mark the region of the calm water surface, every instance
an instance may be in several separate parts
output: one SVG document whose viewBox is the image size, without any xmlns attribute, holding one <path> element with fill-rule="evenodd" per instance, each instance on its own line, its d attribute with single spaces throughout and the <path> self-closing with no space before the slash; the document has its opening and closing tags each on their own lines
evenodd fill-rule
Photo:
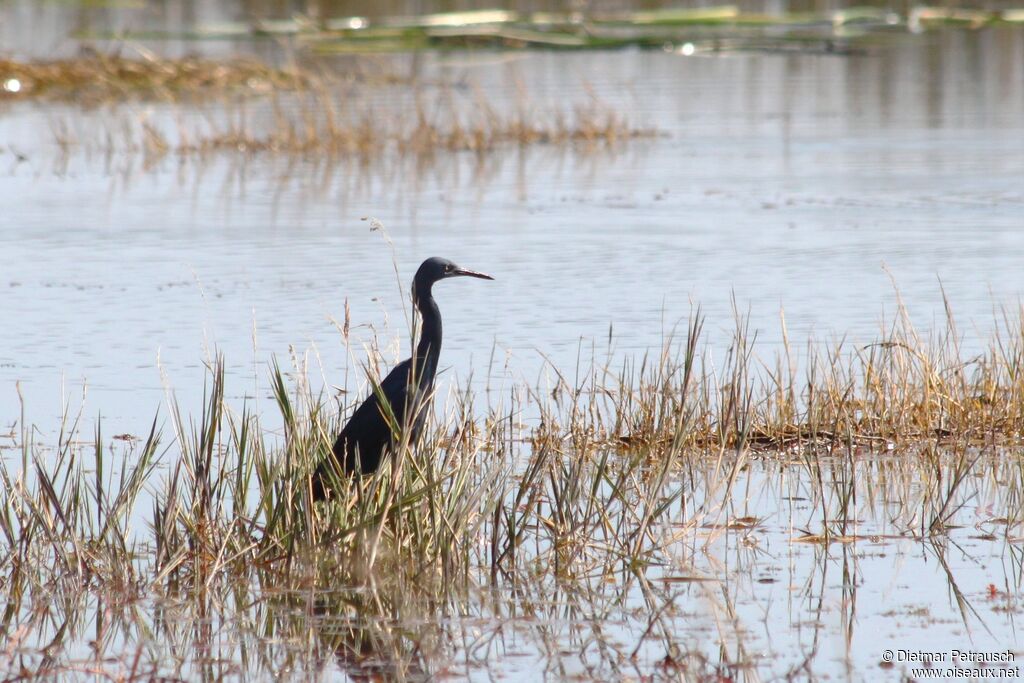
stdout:
<svg viewBox="0 0 1024 683">
<path fill-rule="evenodd" d="M 791 339 L 871 341 L 895 311 L 896 287 L 922 330 L 941 324 L 943 286 L 969 344 L 982 345 L 992 329 L 993 306 L 1017 307 L 1024 278 L 1024 41 L 1020 32 L 993 31 L 908 38 L 861 56 L 732 55 L 706 58 L 642 52 L 415 55 L 387 57 L 388 67 L 434 80 L 471 80 L 497 105 L 522 101 L 511 84 L 522 80 L 532 107 L 566 109 L 593 98 L 664 136 L 592 151 L 561 147 L 510 148 L 486 154 L 440 154 L 428 160 L 382 159 L 366 165 L 312 159 L 223 155 L 180 161 L 171 155 L 146 168 L 141 158 L 81 153 L 62 157 L 51 127 L 63 121 L 84 141 L 121 112 L 85 112 L 53 104 L 9 106 L 0 120 L 4 249 L 0 253 L 5 321 L 0 339 L 0 415 L 9 421 L 18 414 L 16 380 L 40 421 L 56 414 L 62 381 L 72 395 L 89 386 L 87 412 L 101 412 L 128 431 L 138 430 L 162 402 L 165 384 L 194 397 L 204 355 L 215 348 L 225 353 L 239 392 L 257 395 L 269 356 L 316 351 L 329 384 L 344 385 L 346 368 L 359 368 L 361 348 L 347 356 L 335 324 L 349 304 L 356 343 L 373 337 L 408 348 L 401 297 L 418 262 L 435 253 L 496 275 L 496 282 L 454 281 L 436 291 L 446 322 L 444 361 L 457 377 L 492 375 L 534 380 L 544 354 L 561 368 L 574 367 L 580 347 L 605 359 L 612 330 L 612 360 L 656 349 L 669 331 L 699 304 L 708 318 L 708 343 L 724 346 L 733 326 L 733 306 L 750 316 L 764 355 L 771 356 L 781 339 L 780 311 L 784 311 Z M 380 218 L 393 241 L 402 281 L 397 284 L 388 245 L 362 218 Z M 129 113 L 162 115 L 161 105 L 128 104 Z"/>
</svg>

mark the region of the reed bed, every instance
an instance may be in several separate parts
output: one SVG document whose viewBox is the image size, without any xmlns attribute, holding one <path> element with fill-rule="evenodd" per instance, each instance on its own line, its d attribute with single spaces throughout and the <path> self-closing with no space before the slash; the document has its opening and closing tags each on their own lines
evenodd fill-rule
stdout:
<svg viewBox="0 0 1024 683">
<path fill-rule="evenodd" d="M 419 100 L 411 113 L 390 120 L 377 118 L 368 113 L 351 115 L 341 114 L 334 108 L 304 107 L 301 115 L 290 114 L 279 108 L 275 109 L 272 123 L 263 131 L 256 130 L 243 120 L 234 120 L 223 126 L 177 136 L 178 144 L 167 144 L 167 136 L 161 136 L 167 149 L 186 156 L 203 155 L 224 151 L 260 154 L 270 153 L 309 156 L 375 158 L 392 151 L 402 155 L 422 156 L 444 151 L 484 153 L 511 145 L 614 145 L 625 140 L 657 137 L 654 129 L 631 125 L 625 117 L 612 110 L 593 103 L 576 107 L 570 113 L 556 112 L 548 116 L 531 113 L 521 107 L 504 113 L 483 103 L 468 113 L 445 107 L 441 113 Z"/>
<path fill-rule="evenodd" d="M 267 155 L 334 160 L 353 159 L 366 162 L 383 158 L 426 157 L 443 152 L 472 152 L 480 155 L 512 146 L 570 146 L 575 148 L 616 147 L 627 141 L 659 137 L 656 129 L 635 124 L 594 97 L 569 108 L 536 106 L 524 93 L 507 106 L 492 106 L 483 95 L 459 94 L 449 89 L 416 90 L 399 94 L 409 101 L 407 106 L 372 104 L 330 87 L 317 87 L 293 96 L 275 95 L 270 102 L 251 105 L 239 103 L 174 118 L 124 115 L 104 124 L 107 128 L 98 134 L 94 128 L 79 132 L 75 124 L 63 119 L 52 125 L 56 141 L 65 156 L 77 150 L 103 155 L 140 154 L 150 165 L 170 155 L 185 159 L 202 159 L 225 154 L 249 156 Z"/>
<path fill-rule="evenodd" d="M 237 59 L 215 62 L 198 58 L 164 59 L 140 49 L 140 59 L 87 51 L 80 58 L 39 62 L 0 61 L 0 99 L 59 99 L 87 107 L 108 106 L 111 114 L 98 119 L 56 118 L 49 125 L 63 160 L 74 151 L 105 155 L 141 154 L 149 167 L 169 155 L 193 159 L 219 154 L 274 155 L 367 161 L 389 155 L 425 157 L 439 152 L 471 151 L 480 154 L 514 145 L 613 146 L 630 140 L 660 136 L 654 127 L 640 125 L 592 95 L 572 105 L 543 106 L 531 100 L 520 83 L 510 84 L 517 97 L 498 104 L 474 87 L 404 80 L 360 61 L 347 72 L 327 68 L 316 73 L 304 68 L 278 69 L 253 60 Z M 130 103 L 141 98 L 166 103 L 158 108 L 137 109 Z"/>
<path fill-rule="evenodd" d="M 36 430 L 21 419 L 16 453 L 0 461 L 0 579 L 6 603 L 0 625 L 8 645 L 0 666 L 29 676 L 81 672 L 116 678 L 317 671 L 328 662 L 352 673 L 413 680 L 490 665 L 511 632 L 526 633 L 539 653 L 578 649 L 580 665 L 594 677 L 685 670 L 695 680 L 734 674 L 750 664 L 727 591 L 708 595 L 731 645 L 729 657 L 711 663 L 680 640 L 680 614 L 671 607 L 682 584 L 729 581 L 700 561 L 709 548 L 728 536 L 747 540 L 772 512 L 754 501 L 783 499 L 793 477 L 810 505 L 788 539 L 793 544 L 853 545 L 881 535 L 942 548 L 952 529 L 971 520 L 1011 544 L 1023 539 L 1021 437 L 1024 430 L 1024 329 L 1020 312 L 1004 315 L 984 354 L 964 359 L 956 324 L 922 338 L 902 313 L 876 344 L 809 345 L 800 360 L 790 347 L 766 363 L 742 320 L 720 361 L 701 341 L 703 320 L 697 311 L 680 337 L 667 339 L 659 353 L 629 361 L 617 371 L 596 363 L 574 380 L 552 368 L 551 386 L 518 386 L 481 409 L 469 387 L 456 391 L 416 445 L 402 437 L 396 455 L 372 477 L 339 482 L 340 494 L 327 503 L 312 503 L 309 473 L 326 453 L 347 409 L 309 386 L 303 364 L 269 370 L 281 431 L 268 432 L 248 406 L 228 402 L 223 360 L 210 365 L 205 399 L 193 414 L 172 403 L 164 429 L 158 417 L 140 439 L 109 441 L 99 429 L 86 441 L 80 419 L 67 414 L 53 448 L 36 442 Z M 965 504 L 984 499 L 987 518 L 972 520 Z M 560 657 L 547 657 L 549 674 L 568 676 Z M 601 625 L 613 618 L 624 620 L 613 639 Z"/>
</svg>

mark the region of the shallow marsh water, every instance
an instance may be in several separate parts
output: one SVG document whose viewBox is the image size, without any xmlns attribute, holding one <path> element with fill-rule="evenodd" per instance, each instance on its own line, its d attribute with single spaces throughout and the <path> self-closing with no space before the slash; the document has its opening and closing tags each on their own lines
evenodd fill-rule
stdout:
<svg viewBox="0 0 1024 683">
<path fill-rule="evenodd" d="M 1002 503 L 980 477 L 967 483 L 955 501 L 969 504 L 952 520 L 957 526 L 940 538 L 912 538 L 914 497 L 922 492 L 916 469 L 901 455 L 852 463 L 822 461 L 821 472 L 828 491 L 823 500 L 808 482 L 809 471 L 799 464 L 781 465 L 773 458 L 754 462 L 738 474 L 733 491 L 725 500 L 683 500 L 655 526 L 658 544 L 677 537 L 663 561 L 638 573 L 616 566 L 592 567 L 585 555 L 576 566 L 554 567 L 551 553 L 523 547 L 531 578 L 487 578 L 486 572 L 467 583 L 429 574 L 412 579 L 412 568 L 382 557 L 375 581 L 353 588 L 331 579 L 312 570 L 303 587 L 278 585 L 255 566 L 247 583 L 222 585 L 219 579 L 202 591 L 161 589 L 145 600 L 133 598 L 135 586 L 97 600 L 94 591 L 48 606 L 49 616 L 28 632 L 16 631 L 6 649 L 7 665 L 21 660 L 31 671 L 39 661 L 41 644 L 60 643 L 56 663 L 66 672 L 103 671 L 129 678 L 159 675 L 192 679 L 303 677 L 307 676 L 425 680 L 446 676 L 474 680 L 651 680 L 906 680 L 914 667 L 978 669 L 970 664 L 950 661 L 952 650 L 1010 656 L 1009 663 L 988 666 L 1019 670 L 1019 614 L 1020 540 L 989 512 Z M 825 544 L 805 533 L 825 506 L 833 515 L 853 477 L 876 496 L 855 505 L 844 536 Z M 946 657 L 932 662 L 885 661 L 887 651 Z"/>
<path fill-rule="evenodd" d="M 182 159 L 88 150 L 90 137 L 121 116 L 172 121 L 179 108 L 147 102 L 85 112 L 68 105 L 5 104 L 0 119 L 0 226 L 6 242 L 0 254 L 0 419 L 6 427 L 21 420 L 19 393 L 44 442 L 57 428 L 62 389 L 76 399 L 87 385 L 86 417 L 103 414 L 105 434 L 143 433 L 172 387 L 187 410 L 202 396 L 203 358 L 215 348 L 227 356 L 230 401 L 269 406 L 266 363 L 271 356 L 316 355 L 326 384 L 359 389 L 363 343 L 377 331 L 395 357 L 407 347 L 401 300 L 420 259 L 438 253 L 497 276 L 494 283 L 452 282 L 437 290 L 445 321 L 445 379 L 473 382 L 489 400 L 501 400 L 512 383 L 537 383 L 546 359 L 565 372 L 592 355 L 615 364 L 658 348 L 674 326 L 701 305 L 713 354 L 724 354 L 734 325 L 733 307 L 748 313 L 766 358 L 781 347 L 780 308 L 793 343 L 847 336 L 855 345 L 873 341 L 896 311 L 897 291 L 923 332 L 938 326 L 944 314 L 940 285 L 951 300 L 968 351 L 988 342 L 995 306 L 1019 306 L 1024 248 L 1024 33 L 1010 28 L 898 37 L 854 56 L 735 54 L 690 57 L 658 52 L 416 54 L 375 58 L 377 66 L 427 82 L 470 83 L 496 106 L 521 102 L 517 81 L 538 109 L 565 109 L 596 99 L 661 135 L 607 147 L 545 146 L 357 161 L 301 156 L 224 154 Z M 675 674 L 671 661 L 688 661 L 693 670 L 755 680 L 798 672 L 859 681 L 901 676 L 907 667 L 878 668 L 883 649 L 1020 651 L 1015 625 L 1021 568 L 1019 538 L 1000 532 L 991 491 L 967 489 L 959 524 L 942 545 L 889 537 L 897 511 L 865 503 L 854 544 L 794 543 L 809 512 L 801 494 L 806 470 L 765 463 L 744 473 L 736 489 L 755 492 L 731 515 L 757 518 L 751 529 L 707 529 L 722 536 L 704 554 L 685 550 L 655 591 L 633 590 L 607 614 L 578 616 L 567 598 L 537 609 L 557 591 L 534 597 L 506 589 L 459 597 L 449 608 L 431 672 L 528 679 L 541 670 L 557 676 Z M 209 661 L 188 663 L 192 674 L 252 670 L 265 676 L 311 665 L 294 653 L 323 623 L 297 609 L 296 632 L 275 642 L 227 612 Z M 577 655 L 599 621 L 623 647 L 613 656 Z M 671 639 L 643 639 L 653 609 L 671 603 Z M 394 244 L 402 281 L 396 284 L 390 249 L 362 217 L 380 218 Z M 270 654 L 257 665 L 239 662 L 237 642 L 247 640 Z M 357 343 L 347 352 L 333 320 L 343 320 L 348 302 Z M 52 130 L 65 122 L 85 149 L 61 150 Z M 410 106 L 401 92 L 365 95 L 382 108 Z M 352 619 L 391 634 L 391 613 Z M 502 645 L 480 651 L 477 645 L 500 631 Z M 634 671 L 624 663 L 641 639 Z M 223 55 L 226 46 L 186 46 Z M 178 627 L 189 633 L 196 621 L 186 615 Z M 288 620 L 287 609 L 263 618 Z"/>
<path fill-rule="evenodd" d="M 143 422 L 162 401 L 158 354 L 175 389 L 195 385 L 204 344 L 221 349 L 247 392 L 268 356 L 317 346 L 331 384 L 345 384 L 340 369 L 349 365 L 331 318 L 342 319 L 347 300 L 358 342 L 370 339 L 369 324 L 388 340 L 407 339 L 400 298 L 416 265 L 425 255 L 441 254 L 496 275 L 495 283 L 447 283 L 437 292 L 446 319 L 445 363 L 481 378 L 492 354 L 516 377 L 535 378 L 541 352 L 562 369 L 575 364 L 579 343 L 605 350 L 610 327 L 614 354 L 637 354 L 654 347 L 699 304 L 720 340 L 733 330 L 733 296 L 767 351 L 781 340 L 780 310 L 795 344 L 845 335 L 856 344 L 872 341 L 895 312 L 896 289 L 922 330 L 941 320 L 943 286 L 967 341 L 984 342 L 997 305 L 1016 306 L 1021 284 L 1024 155 L 1021 33 L 993 32 L 918 36 L 860 57 L 732 55 L 702 58 L 642 52 L 415 55 L 387 58 L 393 69 L 429 80 L 472 80 L 495 103 L 520 101 L 512 85 L 519 78 L 537 108 L 563 109 L 588 101 L 588 91 L 638 125 L 657 127 L 664 137 L 622 143 L 612 150 L 546 147 L 375 160 L 368 165 L 343 160 L 221 154 L 181 160 L 170 154 L 147 168 L 141 155 L 64 154 L 55 146 L 52 126 L 64 121 L 83 145 L 119 115 L 165 112 L 164 105 L 130 104 L 127 113 L 17 104 L 2 117 L 7 173 L 3 186 L 5 317 L 0 356 L 4 383 L 21 380 L 24 393 L 52 413 L 62 375 L 74 394 L 87 381 L 97 409 L 127 425 Z M 361 217 L 379 217 L 392 238 L 403 281 L 396 285 L 389 248 Z M 17 403 L 9 390 L 0 404 L 8 415 Z"/>
</svg>

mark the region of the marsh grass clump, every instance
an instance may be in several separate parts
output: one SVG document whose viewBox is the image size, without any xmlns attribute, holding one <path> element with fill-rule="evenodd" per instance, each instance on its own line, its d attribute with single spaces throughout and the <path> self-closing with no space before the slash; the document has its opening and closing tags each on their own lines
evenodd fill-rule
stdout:
<svg viewBox="0 0 1024 683">
<path fill-rule="evenodd" d="M 552 145 L 607 146 L 633 139 L 657 137 L 656 129 L 631 124 L 625 117 L 595 101 L 568 111 L 539 112 L 522 101 L 508 108 L 494 107 L 481 98 L 466 100 L 443 95 L 435 98 L 419 92 L 412 106 L 389 116 L 340 102 L 330 90 L 314 90 L 300 100 L 275 101 L 270 116 L 258 118 L 240 111 L 219 121 L 210 120 L 205 128 L 178 129 L 177 135 L 159 134 L 160 140 L 178 140 L 164 149 L 188 157 L 215 153 L 276 154 L 369 160 L 389 155 L 423 158 L 442 152 L 473 152 L 481 155 L 511 146 Z"/>
<path fill-rule="evenodd" d="M 754 340 L 741 321 L 719 371 L 712 375 L 702 374 L 694 382 L 695 371 L 693 337 L 701 330 L 699 317 L 690 330 L 682 359 L 664 351 L 654 363 L 645 357 L 639 367 L 628 364 L 615 383 L 621 387 L 637 387 L 639 391 L 604 394 L 617 397 L 608 409 L 608 421 L 624 444 L 681 444 L 703 447 L 710 445 L 775 450 L 818 443 L 834 450 L 856 445 L 869 450 L 888 449 L 925 440 L 962 441 L 977 445 L 1014 442 L 1024 434 L 1024 386 L 1020 371 L 1024 358 L 1024 332 L 1017 318 L 1006 314 L 997 322 L 996 336 L 985 351 L 966 359 L 961 352 L 962 339 L 950 314 L 945 329 L 922 338 L 902 309 L 896 321 L 886 329 L 880 341 L 860 346 L 843 339 L 832 344 L 810 344 L 799 359 L 787 340 L 781 354 L 771 361 L 754 354 Z M 698 367 L 709 368 L 707 358 Z"/>
<path fill-rule="evenodd" d="M 38 443 L 22 419 L 15 457 L 0 460 L 0 580 L 6 599 L 0 627 L 11 645 L 0 667 L 50 675 L 87 668 L 105 675 L 165 675 L 317 672 L 333 666 L 355 674 L 418 679 L 444 672 L 453 660 L 488 668 L 510 632 L 540 653 L 572 653 L 593 676 L 671 666 L 726 673 L 751 664 L 727 589 L 735 570 L 706 559 L 723 547 L 752 553 L 740 566 L 756 564 L 759 534 L 788 516 L 784 538 L 796 546 L 829 548 L 888 539 L 924 544 L 939 558 L 957 529 L 967 523 L 1008 544 L 1022 537 L 1020 444 L 1024 423 L 1024 331 L 1019 316 L 1005 314 L 985 352 L 965 359 L 952 317 L 941 332 L 922 338 L 903 312 L 875 344 L 811 346 L 798 362 L 788 344 L 774 361 L 765 361 L 743 319 L 720 361 L 702 341 L 703 319 L 697 311 L 680 339 L 668 338 L 659 353 L 628 362 L 618 371 L 597 363 L 573 378 L 553 370 L 553 386 L 519 387 L 481 411 L 468 387 L 457 391 L 415 445 L 401 428 L 396 451 L 373 476 L 338 480 L 333 500 L 314 503 L 310 475 L 329 450 L 341 423 L 334 400 L 310 386 L 303 362 L 269 369 L 278 430 L 267 430 L 260 414 L 228 400 L 223 360 L 210 362 L 204 399 L 193 413 L 171 402 L 168 427 L 156 420 L 142 439 L 108 443 L 99 429 L 85 442 L 79 418 L 66 417 L 53 449 Z M 689 585 L 722 617 L 719 636 L 736 646 L 726 662 L 710 662 L 681 636 L 683 615 L 672 607 Z M 970 599 L 950 581 L 965 619 L 971 619 Z M 562 654 L 545 660 L 553 673 L 568 675 Z M 618 624 L 614 639 L 604 632 L 609 620 Z"/>
<path fill-rule="evenodd" d="M 219 98 L 244 95 L 265 95 L 272 92 L 303 90 L 313 86 L 319 79 L 299 68 L 276 68 L 252 59 L 237 58 L 215 61 L 192 56 L 177 59 L 167 58 L 139 49 L 136 58 L 87 50 L 72 58 L 34 61 L 0 59 L 0 99 L 40 99 L 70 101 L 87 106 L 130 100 L 148 99 L 171 102 L 212 97 Z"/>
<path fill-rule="evenodd" d="M 77 149 L 108 155 L 142 153 L 148 167 L 170 154 L 191 158 L 228 153 L 247 155 L 271 154 L 367 161 L 387 155 L 426 157 L 441 152 L 473 152 L 481 154 L 515 145 L 572 145 L 583 148 L 615 145 L 632 139 L 657 137 L 657 129 L 637 124 L 592 95 L 574 105 L 537 106 L 516 86 L 518 97 L 498 104 L 474 89 L 442 83 L 411 81 L 359 62 L 345 70 L 322 68 L 316 72 L 300 67 L 278 68 L 248 59 L 209 61 L 194 57 L 168 60 L 142 50 L 137 60 L 89 51 L 74 59 L 31 62 L 0 60 L 0 99 L 57 99 L 90 107 L 107 106 L 114 115 L 80 123 L 67 117 L 51 122 L 54 137 L 64 156 Z M 140 112 L 122 104 L 140 99 L 157 100 L 170 106 Z"/>
<path fill-rule="evenodd" d="M 483 96 L 456 96 L 450 91 L 423 90 L 409 95 L 408 106 L 368 104 L 327 87 L 315 87 L 300 93 L 273 96 L 268 103 L 249 104 L 242 101 L 202 111 L 203 116 L 178 117 L 172 122 L 156 117 L 118 116 L 100 136 L 93 129 L 79 133 L 66 119 L 53 125 L 56 142 L 66 156 L 77 148 L 111 157 L 117 154 L 141 154 L 149 166 L 172 154 L 181 159 L 205 159 L 218 154 L 241 155 L 245 158 L 262 155 L 370 162 L 385 158 L 428 160 L 440 153 L 472 152 L 482 157 L 494 151 L 516 146 L 569 146 L 581 150 L 616 147 L 629 140 L 657 138 L 657 129 L 632 124 L 626 117 L 593 98 L 570 109 L 534 107 L 525 97 L 506 106 L 491 105 Z"/>
</svg>

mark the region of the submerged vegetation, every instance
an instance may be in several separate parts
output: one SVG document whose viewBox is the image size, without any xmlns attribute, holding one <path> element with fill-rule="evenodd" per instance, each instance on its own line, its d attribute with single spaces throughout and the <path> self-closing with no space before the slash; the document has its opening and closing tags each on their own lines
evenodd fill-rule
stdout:
<svg viewBox="0 0 1024 683">
<path fill-rule="evenodd" d="M 533 651 L 555 675 L 596 677 L 672 672 L 696 680 L 737 674 L 757 664 L 738 618 L 734 582 L 758 565 L 760 537 L 771 528 L 792 548 L 907 542 L 919 544 L 945 565 L 945 548 L 960 526 L 970 524 L 1004 547 L 1005 581 L 990 586 L 988 599 L 1011 615 L 1022 576 L 1016 544 L 1023 540 L 1021 437 L 1024 430 L 1024 330 L 1021 315 L 1006 315 L 984 353 L 966 359 L 952 319 L 940 334 L 922 339 L 902 315 L 877 343 L 862 347 L 809 345 L 805 355 L 788 348 L 766 363 L 742 320 L 724 358 L 716 359 L 700 340 L 703 322 L 698 311 L 680 339 L 669 338 L 658 355 L 630 360 L 620 371 L 596 363 L 573 378 L 552 369 L 550 386 L 518 386 L 481 409 L 470 386 L 458 392 L 415 449 L 404 440 L 396 456 L 372 477 L 354 480 L 330 503 L 313 503 L 309 473 L 330 447 L 340 423 L 336 403 L 307 383 L 307 367 L 272 368 L 271 383 L 282 431 L 269 431 L 247 405 L 228 402 L 223 361 L 209 367 L 208 394 L 193 417 L 172 403 L 168 435 L 157 418 L 142 439 L 119 437 L 116 448 L 100 431 L 84 442 L 80 420 L 66 417 L 54 447 L 37 442 L 36 429 L 22 420 L 0 466 L 0 579 L 6 604 L 0 626 L 8 644 L 0 666 L 29 676 L 74 672 L 124 679 L 200 674 L 214 678 L 248 671 L 290 676 L 337 666 L 348 673 L 414 679 L 501 666 L 505 655 Z M 720 652 L 715 659 L 687 639 L 678 602 L 695 590 L 715 617 Z M 980 617 L 950 571 L 949 586 L 965 624 Z M 722 543 L 739 557 L 738 568 L 707 561 Z M 810 655 L 782 673 L 811 673 Z"/>
</svg>

